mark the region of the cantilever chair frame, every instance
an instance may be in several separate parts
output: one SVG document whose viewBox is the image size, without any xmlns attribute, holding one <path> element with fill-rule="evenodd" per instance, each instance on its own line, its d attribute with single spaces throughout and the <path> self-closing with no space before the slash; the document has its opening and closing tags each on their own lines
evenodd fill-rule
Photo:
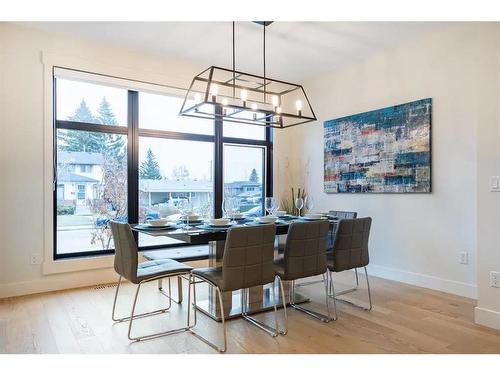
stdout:
<svg viewBox="0 0 500 375">
<path fill-rule="evenodd" d="M 195 275 L 191 273 L 189 280 L 188 301 L 187 326 L 189 331 L 198 338 L 219 352 L 224 353 L 227 349 L 227 332 L 226 330 L 224 306 L 222 298 L 222 293 L 219 287 L 207 279 L 198 274 Z M 196 288 L 196 284 L 206 282 L 215 289 L 218 300 L 221 313 L 221 318 L 223 337 L 223 346 L 219 346 L 200 334 L 194 331 L 197 321 Z M 283 282 L 278 275 L 273 282 L 272 292 L 273 296 L 274 306 L 275 327 L 271 327 L 249 315 L 245 308 L 247 301 L 248 288 L 241 290 L 241 316 L 247 321 L 261 329 L 273 337 L 277 337 L 279 334 L 286 335 L 287 331 L 287 318 L 286 305 Z M 280 331 L 278 320 L 278 300 L 276 299 L 275 284 L 276 279 L 278 279 L 281 293 L 284 315 L 285 329 Z M 191 284 L 193 287 L 193 296 L 194 322 L 191 324 L 190 316 L 191 304 Z M 202 281 L 196 281 L 196 278 L 200 279 Z"/>
<path fill-rule="evenodd" d="M 354 268 L 355 273 L 356 287 L 350 288 L 337 292 L 335 292 L 332 274 L 334 273 L 330 269 L 328 273 L 329 275 L 329 279 L 328 283 L 329 287 L 329 295 L 335 302 L 336 300 L 364 309 L 362 310 L 371 311 L 373 306 L 372 303 L 371 291 L 370 287 L 369 278 L 366 266 L 365 265 L 364 269 L 367 286 L 368 297 L 369 303 L 368 307 L 356 304 L 350 301 L 344 299 L 338 298 L 338 296 L 353 292 L 359 289 L 359 280 L 357 268 Z"/>
<path fill-rule="evenodd" d="M 321 321 L 326 323 L 337 320 L 337 314 L 336 303 L 335 299 L 333 300 L 334 308 L 334 313 L 333 317 L 331 316 L 329 303 L 328 280 L 328 270 L 322 276 L 322 280 L 318 281 L 310 282 L 315 284 L 321 282 L 324 284 L 325 289 L 326 301 L 327 315 L 318 312 L 304 307 L 295 303 L 295 287 L 302 286 L 306 284 L 299 284 L 295 285 L 295 280 L 291 280 L 291 288 L 289 288 L 289 292 L 290 306 L 297 310 L 301 311 Z"/>
<path fill-rule="evenodd" d="M 325 298 L 327 314 L 325 315 L 321 313 L 297 304 L 295 301 L 295 287 L 306 285 L 306 284 L 300 284 L 296 284 L 296 281 L 301 279 L 295 279 L 285 280 L 290 282 L 289 295 L 290 306 L 295 309 L 299 311 L 303 312 L 323 322 L 327 323 L 333 320 L 337 320 L 336 304 L 334 299 L 334 314 L 333 319 L 330 312 L 329 296 L 328 289 L 328 269 L 326 266 L 326 271 L 322 275 L 322 281 L 320 281 L 324 284 L 325 292 Z M 308 284 L 317 283 L 317 281 L 306 283 Z M 285 332 L 287 332 L 287 327 L 285 327 Z M 285 249 L 285 255 L 287 250 Z M 277 274 L 278 278 L 280 276 Z"/>
<path fill-rule="evenodd" d="M 117 300 L 122 278 L 121 274 L 119 277 L 115 293 L 112 311 L 112 320 L 117 323 L 129 321 L 128 336 L 129 339 L 136 342 L 140 341 L 169 335 L 181 332 L 188 331 L 188 326 L 142 336 L 132 336 L 132 327 L 134 319 L 137 319 L 165 313 L 169 311 L 171 307 L 171 302 L 173 301 L 179 304 L 181 303 L 172 299 L 170 295 L 171 291 L 171 287 L 170 278 L 175 276 L 188 275 L 188 272 L 182 271 L 184 272 L 180 272 L 169 274 L 168 276 L 164 275 L 152 277 L 141 281 L 138 283 L 132 307 L 131 315 L 126 317 L 118 318 L 115 317 L 115 313 Z M 156 310 L 140 314 L 134 315 L 140 290 L 142 284 L 152 281 L 165 279 L 163 278 L 168 278 L 169 294 L 162 292 L 167 298 L 169 302 L 166 308 Z"/>
<path fill-rule="evenodd" d="M 138 268 L 142 263 L 138 263 L 138 252 L 137 245 L 133 238 L 129 224 L 114 222 L 110 223 L 117 251 L 115 255 L 115 270 L 119 275 L 117 286 L 115 292 L 111 317 L 114 322 L 119 323 L 129 321 L 128 334 L 128 338 L 133 341 L 139 341 L 168 335 L 188 330 L 187 326 L 170 330 L 139 336 L 133 336 L 132 331 L 133 321 L 136 319 L 147 317 L 168 312 L 172 304 L 170 277 L 179 277 L 190 274 L 191 268 L 180 263 L 176 262 L 181 267 L 168 269 L 150 274 L 142 279 L 138 275 Z M 139 293 L 143 284 L 152 281 L 160 280 L 168 277 L 168 294 L 161 291 L 168 299 L 168 306 L 160 309 L 140 314 L 135 314 Z M 121 317 L 119 318 L 115 316 L 118 297 L 121 284 L 122 278 L 128 279 L 132 283 L 137 285 L 130 316 Z M 124 257 L 130 258 L 127 266 L 123 265 Z M 124 237 L 120 239 L 121 232 Z M 121 263 L 121 267 L 116 265 Z M 125 273 L 124 266 L 127 270 Z M 120 248 L 123 244 L 124 248 Z M 121 231 L 120 228 L 126 231 Z"/>
<path fill-rule="evenodd" d="M 361 308 L 367 311 L 371 311 L 373 306 L 372 303 L 371 291 L 370 287 L 369 278 L 366 265 L 368 264 L 368 260 L 365 264 L 359 264 L 358 268 L 357 266 L 346 268 L 345 266 L 340 269 L 339 272 L 350 270 L 354 269 L 355 273 L 355 279 L 356 283 L 355 287 L 350 288 L 337 292 L 335 290 L 333 280 L 333 270 L 328 266 L 328 271 L 329 280 L 328 284 L 329 288 L 329 295 L 334 301 L 336 300 L 347 303 L 354 306 Z M 368 297 L 369 302 L 368 307 L 359 305 L 347 300 L 338 298 L 338 296 L 346 294 L 358 290 L 359 286 L 359 277 L 357 269 L 363 267 L 364 269 L 367 287 Z M 371 218 L 358 218 L 356 217 L 350 220 L 358 220 L 369 221 L 368 235 L 365 240 L 368 241 L 368 237 L 370 232 Z M 368 258 L 368 243 L 366 243 L 366 248 L 367 256 Z M 340 230 L 340 226 L 343 224 L 341 220 L 337 229 Z M 335 253 L 335 244 L 332 245 L 334 246 L 333 250 Z"/>
</svg>

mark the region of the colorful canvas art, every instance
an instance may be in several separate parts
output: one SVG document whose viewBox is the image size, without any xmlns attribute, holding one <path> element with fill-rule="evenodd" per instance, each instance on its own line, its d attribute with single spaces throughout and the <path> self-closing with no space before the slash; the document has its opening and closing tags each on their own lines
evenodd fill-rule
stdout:
<svg viewBox="0 0 500 375">
<path fill-rule="evenodd" d="M 412 102 L 349 116 L 324 122 L 324 190 L 328 193 L 431 193 L 431 119 L 432 99 L 428 98 Z"/>
</svg>

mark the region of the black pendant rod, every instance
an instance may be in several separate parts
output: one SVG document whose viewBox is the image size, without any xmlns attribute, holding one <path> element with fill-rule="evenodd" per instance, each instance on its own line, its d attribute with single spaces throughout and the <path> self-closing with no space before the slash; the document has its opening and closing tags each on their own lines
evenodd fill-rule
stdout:
<svg viewBox="0 0 500 375">
<path fill-rule="evenodd" d="M 233 84 L 233 98 L 235 98 L 235 21 L 233 21 L 232 24 L 232 56 Z"/>
<path fill-rule="evenodd" d="M 267 87 L 266 80 L 266 26 L 267 25 L 263 24 L 263 67 L 264 85 L 264 89 L 263 87 L 264 95 L 264 104 L 266 101 L 266 85 Z"/>
</svg>

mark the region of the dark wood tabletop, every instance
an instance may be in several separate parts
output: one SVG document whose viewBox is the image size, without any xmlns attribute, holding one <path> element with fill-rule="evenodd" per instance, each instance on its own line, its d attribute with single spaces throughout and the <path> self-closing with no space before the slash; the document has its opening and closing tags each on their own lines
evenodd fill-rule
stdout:
<svg viewBox="0 0 500 375">
<path fill-rule="evenodd" d="M 131 225 L 132 230 L 156 237 L 164 236 L 192 244 L 203 244 L 212 241 L 225 241 L 227 234 L 227 229 L 207 229 L 194 226 L 188 230 L 181 228 L 162 230 L 152 230 L 142 229 L 136 225 Z M 276 224 L 276 235 L 282 235 L 287 234 L 290 222 L 294 222 L 291 219 L 290 221 L 282 222 Z M 253 225 L 260 225 L 253 223 L 245 223 L 243 224 L 237 224 L 232 227 Z M 331 227 L 334 228 L 338 220 L 329 220 Z"/>
</svg>

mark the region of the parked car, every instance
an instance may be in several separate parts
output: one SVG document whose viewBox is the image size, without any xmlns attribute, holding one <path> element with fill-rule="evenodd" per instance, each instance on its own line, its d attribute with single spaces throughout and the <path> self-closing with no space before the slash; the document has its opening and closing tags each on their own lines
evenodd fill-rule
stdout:
<svg viewBox="0 0 500 375">
<path fill-rule="evenodd" d="M 159 219 L 160 217 L 160 213 L 155 211 L 147 211 L 145 214 L 146 220 L 150 220 Z M 105 217 L 101 217 L 96 219 L 95 224 L 98 227 L 106 226 L 110 220 L 109 218 Z M 128 216 L 123 216 L 122 217 L 118 217 L 114 220 L 118 221 L 123 222 L 128 222 Z"/>
</svg>

